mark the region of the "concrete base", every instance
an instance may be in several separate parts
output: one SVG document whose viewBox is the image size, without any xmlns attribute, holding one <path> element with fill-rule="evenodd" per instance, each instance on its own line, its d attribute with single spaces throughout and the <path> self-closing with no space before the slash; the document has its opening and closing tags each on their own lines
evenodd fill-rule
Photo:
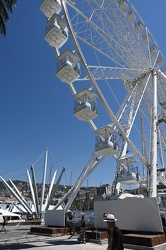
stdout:
<svg viewBox="0 0 166 250">
<path fill-rule="evenodd" d="M 109 209 L 114 216 L 118 219 L 116 223 L 117 226 L 122 230 L 134 231 L 147 232 L 152 232 L 163 233 L 163 228 L 161 218 L 159 211 L 157 199 L 153 197 L 154 198 L 136 198 L 132 197 L 134 198 L 128 198 L 115 200 L 111 200 L 95 201 L 94 204 L 94 228 L 107 228 L 107 224 L 104 222 L 102 217 L 103 213 Z"/>
<path fill-rule="evenodd" d="M 30 232 L 33 233 L 41 234 L 44 235 L 44 234 L 47 235 L 51 235 L 49 236 L 56 235 L 62 235 L 71 233 L 75 233 L 77 230 L 76 228 L 62 227 L 50 227 L 42 226 L 36 227 L 38 226 L 34 226 L 30 228 Z"/>
<path fill-rule="evenodd" d="M 166 250 L 166 243 L 163 244 L 162 244 L 155 246 L 151 247 L 134 245 L 128 244 L 124 244 L 125 249 L 129 249 L 140 250 Z"/>
<path fill-rule="evenodd" d="M 123 241 L 125 244 L 132 245 L 148 247 L 152 247 L 160 245 L 166 243 L 165 234 L 148 234 L 133 234 L 129 233 L 131 234 L 123 234 Z"/>
</svg>

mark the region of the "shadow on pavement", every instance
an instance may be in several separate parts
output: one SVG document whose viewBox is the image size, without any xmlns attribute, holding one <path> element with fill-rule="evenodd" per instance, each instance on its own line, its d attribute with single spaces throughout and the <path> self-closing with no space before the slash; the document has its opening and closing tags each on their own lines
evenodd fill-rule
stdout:
<svg viewBox="0 0 166 250">
<path fill-rule="evenodd" d="M 69 240 L 57 240 L 53 241 L 48 241 L 48 244 L 57 245 L 79 245 L 78 241 L 75 241 L 71 240 L 73 241 Z"/>
<path fill-rule="evenodd" d="M 14 244 L 0 245 L 0 249 L 3 250 L 8 250 L 17 249 L 15 250 L 23 249 L 27 249 L 31 248 L 36 247 L 35 245 L 27 244 L 20 244 L 16 243 Z"/>
<path fill-rule="evenodd" d="M 14 250 L 24 249 L 28 249 L 37 247 L 35 243 L 35 245 L 33 244 L 25 244 L 27 243 L 22 244 L 16 243 L 12 243 L 14 244 L 0 245 L 0 250 L 11 250 L 16 249 Z M 64 240 L 57 240 L 53 241 L 45 241 L 45 247 L 47 247 L 53 245 L 59 245 L 57 246 L 64 245 L 62 246 L 67 245 L 78 245 L 80 244 L 76 241 Z M 41 246 L 44 247 L 44 244 Z M 38 248 L 40 248 L 39 245 Z"/>
</svg>

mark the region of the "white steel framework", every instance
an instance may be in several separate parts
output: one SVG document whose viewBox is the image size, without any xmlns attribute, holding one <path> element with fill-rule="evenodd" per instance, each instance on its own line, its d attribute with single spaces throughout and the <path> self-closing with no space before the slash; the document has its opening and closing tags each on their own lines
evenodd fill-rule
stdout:
<svg viewBox="0 0 166 250">
<path fill-rule="evenodd" d="M 156 197 L 157 193 L 157 181 L 161 182 L 165 185 L 165 173 L 161 173 L 160 169 L 165 169 L 166 137 L 166 121 L 165 116 L 166 102 L 165 98 L 166 94 L 166 72 L 164 69 L 165 59 L 150 31 L 132 4 L 130 0 L 79 0 L 75 1 L 60 0 L 62 9 L 58 15 L 63 18 L 69 31 L 69 38 L 65 45 L 69 49 L 77 54 L 79 58 L 81 66 L 81 73 L 79 78 L 73 81 L 67 83 L 72 92 L 73 96 L 82 89 L 92 87 L 96 94 L 99 105 L 99 116 L 93 120 L 88 121 L 94 131 L 99 130 L 98 121 L 101 115 L 107 117 L 103 122 L 103 127 L 107 125 L 109 120 L 112 128 L 116 130 L 116 142 L 119 147 L 118 153 L 111 155 L 115 160 L 116 169 L 113 184 L 114 192 L 118 184 L 118 176 L 122 171 L 131 172 L 135 162 L 137 162 L 141 177 L 142 183 L 146 183 L 147 191 L 147 196 Z M 55 48 L 55 52 L 58 57 L 62 54 L 65 49 L 63 46 L 59 49 Z M 132 157 L 136 159 L 133 162 L 129 160 L 128 151 L 132 152 Z M 70 61 L 71 66 L 73 71 L 74 63 Z M 140 179 L 138 177 L 140 186 L 141 184 Z M 142 171 L 139 167 L 143 166 Z M 104 121 L 107 120 L 105 125 Z"/>
</svg>

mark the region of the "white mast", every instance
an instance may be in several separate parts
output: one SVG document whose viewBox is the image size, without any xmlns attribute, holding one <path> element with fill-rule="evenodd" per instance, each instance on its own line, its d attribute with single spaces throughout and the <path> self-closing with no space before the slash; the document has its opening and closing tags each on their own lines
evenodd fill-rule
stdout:
<svg viewBox="0 0 166 250">
<path fill-rule="evenodd" d="M 59 184 L 61 180 L 63 174 L 65 170 L 65 168 L 64 166 L 59 177 L 52 191 L 48 200 L 47 206 L 45 208 L 46 211 L 49 207 L 51 201 L 56 192 L 57 192 Z"/>
<path fill-rule="evenodd" d="M 45 211 L 48 204 L 48 202 L 50 198 L 53 186 L 57 172 L 57 169 L 54 173 L 51 183 L 49 189 L 49 191 L 46 198 L 45 203 L 43 206 L 43 211 Z"/>
<path fill-rule="evenodd" d="M 40 214 L 43 210 L 43 206 L 44 196 L 45 187 L 46 177 L 47 164 L 48 150 L 49 149 L 46 149 L 45 158 L 44 168 L 43 175 L 43 180 L 42 184 L 43 182 L 42 187 L 41 197 L 40 206 Z"/>
<path fill-rule="evenodd" d="M 22 200 L 10 186 L 11 185 L 7 185 L 9 184 L 0 176 L 0 178 L 4 184 L 8 189 L 15 197 L 21 204 L 28 213 L 32 214 L 32 211 L 29 209 L 28 209 L 27 205 L 26 207 Z"/>
<path fill-rule="evenodd" d="M 56 205 L 54 209 L 56 210 L 66 199 L 70 197 L 70 198 L 64 208 L 65 212 L 68 210 L 76 196 L 83 182 L 87 177 L 95 168 L 104 158 L 106 156 L 100 156 L 97 158 L 95 153 L 93 152 L 87 164 L 84 168 L 75 184 L 63 197 Z"/>
<path fill-rule="evenodd" d="M 34 169 L 32 164 L 31 167 L 32 179 L 32 183 L 34 195 L 36 207 L 36 214 L 38 218 L 40 213 L 39 210 L 39 202 L 37 188 L 35 174 Z"/>
<path fill-rule="evenodd" d="M 32 199 L 34 204 L 35 210 L 36 215 L 38 216 L 37 211 L 37 206 L 35 198 L 34 191 L 32 185 L 31 179 L 29 173 L 29 172 L 30 171 L 26 170 L 29 183 L 31 192 Z"/>
<path fill-rule="evenodd" d="M 14 190 L 16 193 L 20 198 L 29 211 L 31 211 L 31 213 L 33 213 L 32 210 L 24 198 L 21 194 L 20 192 L 12 181 L 13 180 L 9 179 L 10 184 L 13 186 Z"/>
<path fill-rule="evenodd" d="M 84 169 L 81 174 L 76 183 L 74 186 L 74 189 L 71 196 L 69 200 L 65 206 L 64 210 L 67 212 L 67 211 L 70 207 L 76 196 L 82 184 L 90 173 L 94 170 L 97 165 L 103 160 L 105 156 L 101 156 L 97 158 L 95 154 L 93 154 L 91 159 L 92 160 L 88 162 L 88 166 L 85 168 Z"/>
</svg>

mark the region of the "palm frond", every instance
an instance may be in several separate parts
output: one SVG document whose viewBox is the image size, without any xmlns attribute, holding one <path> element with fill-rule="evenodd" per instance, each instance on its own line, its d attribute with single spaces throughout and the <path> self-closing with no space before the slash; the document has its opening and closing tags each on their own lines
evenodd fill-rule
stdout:
<svg viewBox="0 0 166 250">
<path fill-rule="evenodd" d="M 9 15 L 8 12 L 11 12 L 12 14 L 12 10 L 13 4 L 14 6 L 17 2 L 17 0 L 0 0 L 0 33 L 4 35 L 5 37 L 7 33 L 6 30 L 6 23 L 9 19 Z"/>
</svg>

